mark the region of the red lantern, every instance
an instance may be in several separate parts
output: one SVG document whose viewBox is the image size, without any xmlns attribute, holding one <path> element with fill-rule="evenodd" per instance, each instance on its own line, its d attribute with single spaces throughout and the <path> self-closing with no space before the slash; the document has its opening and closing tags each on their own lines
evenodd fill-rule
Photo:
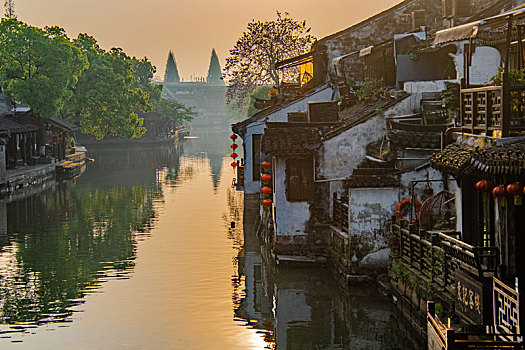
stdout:
<svg viewBox="0 0 525 350">
<path fill-rule="evenodd" d="M 484 180 L 477 182 L 475 186 L 478 191 L 481 192 L 486 193 L 484 192 L 489 192 L 492 190 L 493 186 L 493 185 L 490 181 Z"/>
<path fill-rule="evenodd" d="M 267 207 L 270 207 L 272 205 L 273 201 L 270 199 L 267 199 L 263 200 L 262 204 Z"/>
<path fill-rule="evenodd" d="M 238 163 L 237 165 L 237 162 L 232 162 L 231 165 L 233 168 L 237 167 Z"/>
<path fill-rule="evenodd" d="M 267 187 L 263 187 L 262 190 L 262 192 L 265 194 L 270 194 L 272 193 L 272 189 L 271 188 L 266 186 Z"/>
<path fill-rule="evenodd" d="M 155 124 L 152 122 L 151 121 L 150 126 L 153 126 Z"/>
<path fill-rule="evenodd" d="M 520 186 L 518 182 L 515 183 L 507 185 L 506 189 L 509 195 L 514 196 L 519 195 L 521 191 L 520 190 Z"/>
<path fill-rule="evenodd" d="M 238 154 L 234 153 L 233 154 L 232 152 L 231 157 L 234 159 L 238 157 Z"/>
<path fill-rule="evenodd" d="M 505 187 L 504 185 L 500 185 L 495 187 L 494 188 L 492 191 L 494 197 L 497 198 L 502 198 L 506 197 L 507 193 L 506 195 Z"/>
<path fill-rule="evenodd" d="M 272 176 L 269 174 L 263 174 L 262 177 L 261 176 L 263 182 L 268 183 L 270 180 L 271 182 Z"/>
<path fill-rule="evenodd" d="M 233 143 L 230 147 L 235 150 L 238 146 L 239 145 L 234 144 Z"/>
<path fill-rule="evenodd" d="M 271 163 L 267 161 L 265 161 L 261 163 L 261 166 L 265 169 L 269 169 L 271 167 Z"/>
<path fill-rule="evenodd" d="M 232 134 L 231 136 L 230 134 L 230 139 L 235 140 L 236 140 L 238 136 L 236 134 Z"/>
</svg>

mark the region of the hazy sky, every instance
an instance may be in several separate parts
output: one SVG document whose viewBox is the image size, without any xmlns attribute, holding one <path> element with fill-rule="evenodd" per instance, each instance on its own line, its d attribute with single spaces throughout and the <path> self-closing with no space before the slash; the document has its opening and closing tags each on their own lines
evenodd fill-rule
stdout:
<svg viewBox="0 0 525 350">
<path fill-rule="evenodd" d="M 157 74 L 163 76 L 168 51 L 173 49 L 181 76 L 187 81 L 192 76 L 206 76 L 212 47 L 216 49 L 222 68 L 229 52 L 249 21 L 256 20 L 275 19 L 275 11 L 288 12 L 296 19 L 306 19 L 316 37 L 320 38 L 350 26 L 401 1 L 399 0 L 279 0 L 104 0 L 15 0 L 15 10 L 18 18 L 34 26 L 57 25 L 65 28 L 71 38 L 81 32 L 85 32 L 95 37 L 103 48 L 121 47 L 130 55 L 140 57 L 147 56 L 153 64 L 157 66 Z"/>
</svg>

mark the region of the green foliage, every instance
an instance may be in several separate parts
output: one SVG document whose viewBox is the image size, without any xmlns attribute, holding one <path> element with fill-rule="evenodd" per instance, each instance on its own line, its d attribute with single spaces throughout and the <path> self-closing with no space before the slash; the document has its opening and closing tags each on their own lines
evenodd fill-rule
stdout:
<svg viewBox="0 0 525 350">
<path fill-rule="evenodd" d="M 383 90 L 382 87 L 383 82 L 382 79 L 367 79 L 363 81 L 355 83 L 354 87 L 356 96 L 360 100 L 375 100 L 379 99 L 382 95 Z"/>
<path fill-rule="evenodd" d="M 508 76 L 510 85 L 515 86 L 525 86 L 525 69 L 517 70 L 519 69 L 514 69 L 509 71 Z M 498 74 L 492 77 L 490 81 L 492 85 L 501 86 L 502 82 L 502 78 L 503 68 L 500 67 L 498 70 Z"/>
<path fill-rule="evenodd" d="M 216 53 L 215 49 L 213 49 L 211 55 L 209 68 L 208 73 L 206 80 L 207 84 L 218 86 L 224 86 L 224 82 L 217 54 Z"/>
<path fill-rule="evenodd" d="M 160 121 L 167 122 L 171 122 L 175 125 L 182 125 L 183 121 L 192 121 L 196 114 L 193 107 L 188 107 L 182 104 L 175 100 L 161 98 L 159 102 L 155 111 L 155 114 L 159 115 Z"/>
<path fill-rule="evenodd" d="M 48 27 L 41 29 L 34 27 L 13 19 L 3 19 L 0 23 L 0 72 L 2 89 L 16 100 L 28 104 L 35 112 L 43 117 L 51 117 L 57 115 L 71 97 L 72 91 L 82 72 L 88 65 L 87 59 L 78 48 L 74 46 L 66 36 L 63 29 L 58 27 Z"/>
<path fill-rule="evenodd" d="M 99 47 L 95 39 L 85 34 L 80 34 L 73 42 L 88 57 L 89 67 L 82 75 L 79 80 L 68 108 L 68 112 L 72 120 L 80 124 L 81 129 L 85 133 L 93 135 L 100 139 L 107 135 L 116 135 L 128 138 L 140 137 L 145 131 L 142 118 L 137 117 L 136 109 L 148 113 L 152 108 L 149 95 L 138 87 L 133 87 L 135 83 L 134 70 L 134 64 L 138 61 L 129 57 L 120 49 L 114 48 L 106 52 Z"/>
<path fill-rule="evenodd" d="M 138 59 L 127 55 L 120 48 L 114 48 L 108 51 L 101 49 L 94 37 L 80 33 L 76 39 L 70 40 L 66 35 L 64 29 L 56 26 L 42 29 L 28 25 L 15 19 L 3 19 L 0 23 L 0 82 L 3 91 L 10 95 L 17 101 L 28 104 L 35 113 L 43 117 L 53 117 L 59 114 L 80 125 L 82 132 L 93 135 L 100 139 L 107 135 L 116 135 L 127 138 L 141 137 L 146 130 L 143 126 L 143 120 L 136 115 L 138 111 L 146 113 L 155 109 L 168 121 L 190 120 L 193 116 L 191 110 L 175 102 L 161 101 L 162 86 L 152 84 L 152 79 L 156 69 L 147 58 Z"/>
<path fill-rule="evenodd" d="M 257 113 L 258 109 L 254 107 L 255 99 L 255 98 L 264 99 L 269 99 L 269 95 L 268 93 L 272 86 L 268 85 L 264 85 L 255 89 L 250 95 L 249 106 L 247 112 L 247 117 L 250 117 L 256 113 Z"/>
<path fill-rule="evenodd" d="M 164 82 L 173 82 L 177 83 L 180 82 L 180 78 L 176 62 L 172 51 L 170 51 L 168 55 L 165 72 Z"/>
<path fill-rule="evenodd" d="M 275 67 L 276 63 L 285 59 L 297 56 L 310 51 L 312 44 L 316 38 L 309 34 L 310 29 L 306 25 L 306 21 L 294 21 L 286 11 L 283 15 L 277 11 L 277 19 L 263 22 L 252 20 L 230 51 L 230 55 L 226 60 L 225 75 L 229 82 L 227 97 L 228 103 L 232 103 L 241 110 L 248 103 L 251 92 L 259 86 L 264 85 L 272 85 L 279 86 L 280 78 Z"/>
<path fill-rule="evenodd" d="M 515 69 L 509 71 L 508 76 L 508 82 L 510 86 L 514 86 L 525 87 L 525 69 L 519 70 Z M 517 91 L 510 91 L 510 97 L 511 111 L 514 113 L 518 113 L 523 106 L 521 92 Z M 503 69 L 500 67 L 498 70 L 499 74 L 491 78 L 491 83 L 494 85 L 501 86 L 502 82 L 502 77 Z"/>
<path fill-rule="evenodd" d="M 460 84 L 455 82 L 449 81 L 445 81 L 445 88 L 442 92 L 441 96 L 442 100 L 442 103 L 448 110 L 453 111 L 460 107 Z"/>
<path fill-rule="evenodd" d="M 135 80 L 131 88 L 138 88 L 149 95 L 149 102 L 153 107 L 154 110 L 161 99 L 162 89 L 162 85 L 158 84 L 152 84 L 152 80 L 154 75 L 156 71 L 156 67 L 152 65 L 150 61 L 146 57 L 139 59 L 132 57 L 133 71 L 133 75 Z"/>
<path fill-rule="evenodd" d="M 403 263 L 398 261 L 394 261 L 392 265 L 392 270 L 397 277 L 403 281 L 406 281 L 408 278 L 408 272 Z"/>
</svg>

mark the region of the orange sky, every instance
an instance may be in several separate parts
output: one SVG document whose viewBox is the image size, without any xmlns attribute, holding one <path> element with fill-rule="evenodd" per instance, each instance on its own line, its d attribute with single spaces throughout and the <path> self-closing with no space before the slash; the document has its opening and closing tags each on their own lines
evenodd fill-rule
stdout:
<svg viewBox="0 0 525 350">
<path fill-rule="evenodd" d="M 130 55 L 140 57 L 147 56 L 158 69 L 158 74 L 163 74 L 168 51 L 174 50 L 180 74 L 187 81 L 193 76 L 206 76 L 212 47 L 216 49 L 222 68 L 230 49 L 251 20 L 275 19 L 275 10 L 283 12 L 287 11 L 296 19 L 305 19 L 312 28 L 312 33 L 319 38 L 345 28 L 393 5 L 401 0 L 333 0 L 329 1 L 311 0 L 151 0 L 15 0 L 15 10 L 19 19 L 36 26 L 58 25 L 66 29 L 70 37 L 74 37 L 80 32 L 86 32 L 95 37 L 103 48 L 121 47 Z"/>
</svg>

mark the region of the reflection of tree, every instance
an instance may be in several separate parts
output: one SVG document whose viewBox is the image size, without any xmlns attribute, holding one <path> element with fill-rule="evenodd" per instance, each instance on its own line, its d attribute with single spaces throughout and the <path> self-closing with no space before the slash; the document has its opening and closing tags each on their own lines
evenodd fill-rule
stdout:
<svg viewBox="0 0 525 350">
<path fill-rule="evenodd" d="M 8 218 L 14 218 L 13 222 L 8 222 L 8 229 L 11 239 L 15 243 L 14 256 L 6 267 L 0 270 L 0 323 L 10 324 L 24 322 L 47 322 L 65 318 L 71 314 L 70 307 L 81 302 L 79 300 L 89 289 L 94 287 L 100 277 L 109 273 L 124 274 L 134 266 L 135 248 L 133 232 L 140 231 L 146 226 L 154 215 L 152 207 L 152 198 L 154 191 L 147 190 L 145 186 L 136 185 L 129 188 L 116 187 L 110 190 L 103 190 L 90 186 L 74 187 L 63 185 L 53 192 L 14 203 L 9 208 Z"/>
</svg>

